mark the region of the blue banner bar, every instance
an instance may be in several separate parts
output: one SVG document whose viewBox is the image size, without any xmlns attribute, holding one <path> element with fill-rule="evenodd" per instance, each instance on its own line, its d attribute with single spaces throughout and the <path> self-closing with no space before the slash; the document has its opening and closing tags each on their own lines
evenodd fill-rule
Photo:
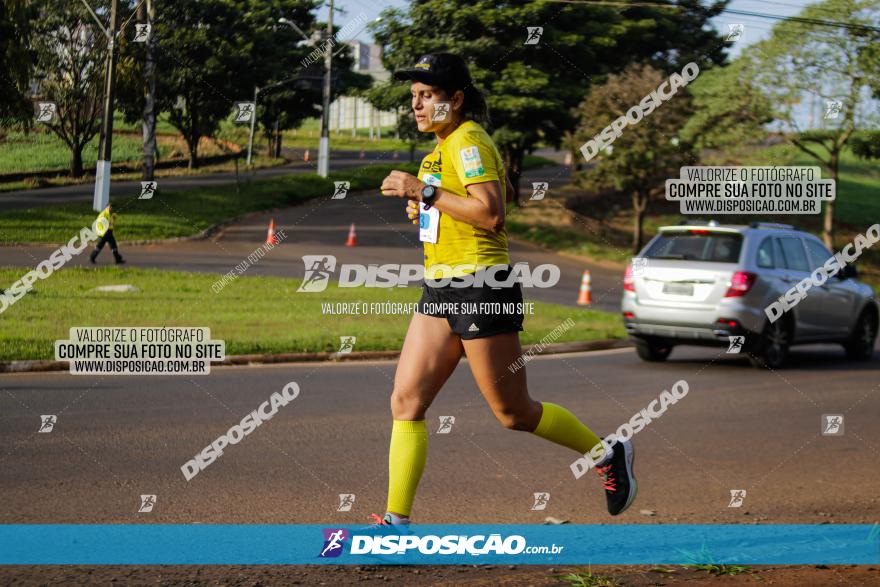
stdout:
<svg viewBox="0 0 880 587">
<path fill-rule="evenodd" d="M 169 564 L 536 564 L 734 564 L 755 565 L 778 564 L 880 564 L 880 525 L 865 525 L 419 525 L 402 534 L 356 526 L 304 525 L 0 525 L 0 564 L 115 564 L 138 565 Z"/>
</svg>

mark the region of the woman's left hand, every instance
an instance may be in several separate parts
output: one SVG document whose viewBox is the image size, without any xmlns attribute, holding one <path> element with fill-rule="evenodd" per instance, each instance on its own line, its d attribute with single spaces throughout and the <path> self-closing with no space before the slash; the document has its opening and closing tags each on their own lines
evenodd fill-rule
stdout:
<svg viewBox="0 0 880 587">
<path fill-rule="evenodd" d="M 424 185 L 418 178 L 408 173 L 394 170 L 383 181 L 381 187 L 381 193 L 385 196 L 393 196 L 415 200 L 419 200 L 421 195 L 421 191 Z"/>
</svg>

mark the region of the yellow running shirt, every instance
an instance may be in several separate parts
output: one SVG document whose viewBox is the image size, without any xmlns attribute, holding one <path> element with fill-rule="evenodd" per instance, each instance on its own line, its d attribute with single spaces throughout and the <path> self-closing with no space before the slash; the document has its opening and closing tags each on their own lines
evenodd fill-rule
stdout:
<svg viewBox="0 0 880 587">
<path fill-rule="evenodd" d="M 471 198 L 465 186 L 496 180 L 500 182 L 504 202 L 507 188 L 502 158 L 487 132 L 476 122 L 468 120 L 455 129 L 447 138 L 422 160 L 418 178 L 426 184 L 434 185 L 446 192 L 460 197 Z M 475 272 L 477 268 L 509 263 L 507 234 L 506 229 L 494 233 L 454 219 L 447 214 L 440 212 L 436 244 L 424 242 L 426 278 L 437 279 L 448 277 L 457 277 Z"/>
</svg>

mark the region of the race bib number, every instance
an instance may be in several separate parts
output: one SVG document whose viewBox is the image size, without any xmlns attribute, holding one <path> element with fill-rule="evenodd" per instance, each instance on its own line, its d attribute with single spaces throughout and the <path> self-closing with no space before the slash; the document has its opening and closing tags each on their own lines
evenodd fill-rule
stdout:
<svg viewBox="0 0 880 587">
<path fill-rule="evenodd" d="M 419 204 L 420 211 L 419 218 L 419 235 L 420 241 L 435 244 L 437 243 L 439 222 L 440 218 L 440 212 L 435 208 L 425 208 L 425 204 L 421 202 Z"/>
<path fill-rule="evenodd" d="M 477 177 L 484 175 L 484 171 L 478 147 L 476 146 L 472 146 L 460 150 L 460 156 L 464 172 L 466 178 Z"/>
</svg>

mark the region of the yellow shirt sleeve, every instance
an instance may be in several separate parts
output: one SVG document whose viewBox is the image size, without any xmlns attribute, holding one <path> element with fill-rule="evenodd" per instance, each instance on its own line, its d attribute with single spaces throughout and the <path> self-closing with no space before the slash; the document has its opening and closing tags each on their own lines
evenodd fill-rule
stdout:
<svg viewBox="0 0 880 587">
<path fill-rule="evenodd" d="M 491 181 L 500 181 L 500 172 L 494 149 L 491 144 L 486 141 L 483 133 L 475 132 L 467 132 L 451 137 L 453 141 L 451 151 L 452 165 L 460 181 L 463 186 Z M 504 190 L 502 181 L 502 191 Z"/>
</svg>

